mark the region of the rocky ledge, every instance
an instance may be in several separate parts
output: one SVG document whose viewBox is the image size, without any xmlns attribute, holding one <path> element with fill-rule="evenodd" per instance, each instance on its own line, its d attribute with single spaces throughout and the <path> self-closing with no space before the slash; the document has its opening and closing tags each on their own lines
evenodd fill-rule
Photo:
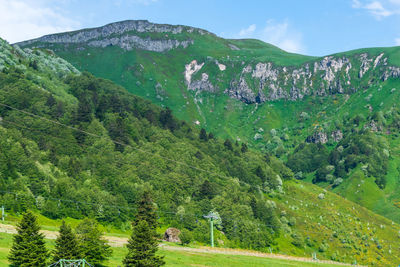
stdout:
<svg viewBox="0 0 400 267">
<path fill-rule="evenodd" d="M 350 94 L 355 92 L 360 88 L 366 88 L 380 81 L 385 81 L 389 78 L 400 78 L 400 68 L 395 66 L 389 66 L 387 57 L 382 53 L 376 56 L 370 56 L 365 53 L 345 57 L 327 56 L 317 61 L 306 63 L 298 67 L 291 66 L 287 67 L 277 66 L 270 62 L 260 62 L 252 64 L 245 64 L 235 78 L 230 81 L 228 88 L 224 89 L 224 93 L 243 102 L 250 104 L 282 99 L 295 101 L 303 98 L 308 95 L 314 95 L 323 96 L 333 94 Z M 215 87 L 209 79 L 209 75 L 206 72 L 202 73 L 202 80 L 192 81 L 191 77 L 201 70 L 205 64 L 214 64 L 214 62 L 207 62 L 199 63 L 193 60 L 190 64 L 186 65 L 185 80 L 189 90 L 206 91 L 216 91 Z"/>
<path fill-rule="evenodd" d="M 125 21 L 113 23 L 101 27 L 82 30 L 58 34 L 47 35 L 39 38 L 21 42 L 16 44 L 22 47 L 29 45 L 45 46 L 47 44 L 87 44 L 96 47 L 103 47 L 113 45 L 121 47 L 122 49 L 129 50 L 135 48 L 159 52 L 170 50 L 180 46 L 184 48 L 193 43 L 192 39 L 182 40 L 178 40 L 173 37 L 174 35 L 185 32 L 192 33 L 194 32 L 202 35 L 211 33 L 204 30 L 192 27 L 177 25 L 158 24 L 152 23 L 146 20 L 129 20 Z M 172 35 L 164 39 L 145 38 L 141 37 L 139 33 L 163 33 Z"/>
</svg>

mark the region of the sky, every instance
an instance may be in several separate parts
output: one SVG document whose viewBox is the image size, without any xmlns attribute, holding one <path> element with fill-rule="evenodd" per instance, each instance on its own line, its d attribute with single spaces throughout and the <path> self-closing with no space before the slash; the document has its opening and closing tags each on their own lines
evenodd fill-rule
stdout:
<svg viewBox="0 0 400 267">
<path fill-rule="evenodd" d="M 48 34 L 100 26 L 113 22 L 130 19 L 145 19 L 155 23 L 178 24 L 202 28 L 225 38 L 256 38 L 275 45 L 287 51 L 316 56 L 320 56 L 364 47 L 393 46 L 400 45 L 400 0 L 248 0 L 244 1 L 240 0 L 0 0 L 0 37 L 12 43 L 42 36 Z"/>
</svg>

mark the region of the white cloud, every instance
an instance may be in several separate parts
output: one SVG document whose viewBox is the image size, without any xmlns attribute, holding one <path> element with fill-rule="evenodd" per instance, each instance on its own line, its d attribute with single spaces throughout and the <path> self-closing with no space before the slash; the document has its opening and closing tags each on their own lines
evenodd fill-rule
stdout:
<svg viewBox="0 0 400 267">
<path fill-rule="evenodd" d="M 358 0 L 353 0 L 352 3 L 352 7 L 357 9 L 362 7 L 362 5 L 360 1 Z"/>
<path fill-rule="evenodd" d="M 239 35 L 239 36 L 244 37 L 246 37 L 254 33 L 256 29 L 256 25 L 254 24 L 250 25 L 248 28 L 242 29 L 240 30 Z"/>
<path fill-rule="evenodd" d="M 365 5 L 364 8 L 366 9 L 373 15 L 379 19 L 383 17 L 385 17 L 389 16 L 393 14 L 392 11 L 390 11 L 383 7 L 382 3 L 378 1 L 375 1 Z"/>
<path fill-rule="evenodd" d="M 400 37 L 395 39 L 395 44 L 396 46 L 400 46 Z"/>
<path fill-rule="evenodd" d="M 356 9 L 363 9 L 367 11 L 378 20 L 380 20 L 386 17 L 387 17 L 400 14 L 400 0 L 379 0 L 366 2 L 362 2 L 359 0 L 352 0 L 352 7 Z"/>
<path fill-rule="evenodd" d="M 300 53 L 304 52 L 304 47 L 302 43 L 302 37 L 301 33 L 291 28 L 289 22 L 285 21 L 281 23 L 278 23 L 273 20 L 269 20 L 264 27 L 257 30 L 257 25 L 253 24 L 246 28 L 240 30 L 239 33 L 234 36 L 236 38 L 252 38 L 259 39 L 277 46 L 284 50 L 289 52 Z"/>
<path fill-rule="evenodd" d="M 11 43 L 39 37 L 46 34 L 68 31 L 79 28 L 80 24 L 79 22 L 72 20 L 63 15 L 61 11 L 55 7 L 51 7 L 50 1 L 20 0 L 0 0 L 0 37 L 5 39 Z"/>
</svg>

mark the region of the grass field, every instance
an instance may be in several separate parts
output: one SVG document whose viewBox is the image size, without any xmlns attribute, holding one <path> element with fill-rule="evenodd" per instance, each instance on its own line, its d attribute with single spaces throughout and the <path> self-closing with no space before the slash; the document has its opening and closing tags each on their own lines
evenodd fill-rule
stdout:
<svg viewBox="0 0 400 267">
<path fill-rule="evenodd" d="M 294 266 L 304 267 L 319 266 L 338 266 L 334 265 L 317 263 L 310 263 L 295 261 L 276 259 L 271 259 L 251 256 L 233 255 L 226 255 L 206 253 L 197 253 L 186 251 L 172 251 L 161 249 L 159 254 L 165 256 L 166 266 L 230 266 L 234 267 L 257 266 L 275 266 L 279 267 Z M 7 256 L 12 242 L 12 235 L 10 234 L 0 233 L 0 266 L 8 266 Z M 118 247 L 114 247 L 112 256 L 105 266 L 122 266 L 122 260 L 127 252 L 126 248 Z M 54 240 L 47 240 L 47 247 L 51 250 L 54 246 Z"/>
</svg>

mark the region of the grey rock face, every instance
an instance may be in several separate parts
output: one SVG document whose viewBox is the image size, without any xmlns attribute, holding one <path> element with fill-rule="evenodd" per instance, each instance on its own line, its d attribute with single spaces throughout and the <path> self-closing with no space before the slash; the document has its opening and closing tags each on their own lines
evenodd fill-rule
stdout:
<svg viewBox="0 0 400 267">
<path fill-rule="evenodd" d="M 209 80 L 208 81 L 209 76 L 205 73 L 202 73 L 202 78 L 199 80 L 192 81 L 189 85 L 188 88 L 190 90 L 202 91 L 215 92 L 216 90 Z"/>
<path fill-rule="evenodd" d="M 191 44 L 193 44 L 193 40 L 182 41 L 167 39 L 169 40 L 153 40 L 149 38 L 146 39 L 136 36 L 129 35 L 127 36 L 116 37 L 109 39 L 96 40 L 88 42 L 88 45 L 95 47 L 106 47 L 111 45 L 120 47 L 125 50 L 131 50 L 135 48 L 151 51 L 162 52 L 177 48 L 180 46 L 185 48 Z"/>
<path fill-rule="evenodd" d="M 345 93 L 341 80 L 344 79 L 350 80 L 349 70 L 352 68 L 350 61 L 346 58 L 334 58 L 330 56 L 324 58 L 320 61 L 314 63 L 313 70 L 308 63 L 299 68 L 289 67 L 278 67 L 269 62 L 265 63 L 257 63 L 254 68 L 249 65 L 242 69 L 240 80 L 231 82 L 231 87 L 225 91 L 231 96 L 237 98 L 247 103 L 260 103 L 269 100 L 285 99 L 294 100 L 301 99 L 306 95 L 313 93 L 317 95 L 325 95 L 329 93 Z M 245 81 L 246 74 L 250 74 L 251 78 L 258 81 L 257 96 L 249 87 Z M 322 81 L 318 89 L 315 90 L 313 83 L 313 77 L 320 77 Z M 336 74 L 340 72 L 340 76 Z M 260 97 L 256 100 L 256 96 Z"/>
<path fill-rule="evenodd" d="M 359 73 L 359 78 L 362 78 L 364 74 L 368 71 L 371 66 L 372 59 L 369 59 L 367 54 L 365 53 L 364 53 L 360 55 L 360 59 L 361 63 Z"/>
<path fill-rule="evenodd" d="M 400 78 L 400 68 L 398 67 L 389 66 L 388 68 L 383 74 L 381 78 L 382 81 L 386 81 L 387 79 L 391 77 L 392 78 Z"/>
<path fill-rule="evenodd" d="M 356 90 L 352 83 L 352 78 L 351 73 L 358 73 L 358 79 L 365 82 L 365 86 L 370 86 L 372 81 L 366 80 L 366 75 L 372 78 L 376 75 L 384 81 L 390 78 L 400 78 L 400 67 L 387 66 L 387 58 L 385 58 L 383 53 L 375 57 L 369 57 L 365 53 L 352 58 L 329 56 L 313 63 L 306 63 L 299 67 L 282 67 L 276 66 L 270 62 L 258 62 L 254 66 L 248 65 L 243 68 L 239 77 L 231 81 L 229 88 L 225 90 L 225 93 L 246 103 L 259 103 L 281 99 L 291 100 L 295 101 L 309 95 L 323 96 L 333 94 L 350 94 L 355 92 Z M 249 81 L 256 86 L 249 86 Z"/>
<path fill-rule="evenodd" d="M 241 78 L 238 82 L 238 84 L 236 85 L 230 86 L 234 89 L 228 90 L 228 89 L 223 92 L 226 93 L 231 97 L 242 101 L 246 103 L 255 103 L 255 95 L 251 89 L 250 89 L 245 80 Z"/>
<path fill-rule="evenodd" d="M 201 92 L 201 91 L 216 92 L 216 89 L 209 80 L 209 78 L 208 74 L 202 72 L 201 79 L 197 80 L 192 80 L 192 76 L 199 72 L 204 65 L 204 63 L 198 64 L 196 60 L 193 60 L 193 61 L 186 65 L 185 66 L 185 73 L 184 71 L 185 82 L 189 91 L 190 90 Z"/>
<path fill-rule="evenodd" d="M 233 50 L 240 50 L 238 47 L 232 44 L 228 44 L 232 51 Z"/>
<path fill-rule="evenodd" d="M 184 32 L 196 32 L 203 35 L 211 33 L 193 27 L 158 24 L 151 23 L 145 20 L 128 20 L 109 24 L 102 27 L 95 28 L 78 31 L 59 34 L 48 35 L 38 38 L 18 43 L 18 45 L 23 46 L 29 45 L 37 42 L 48 43 L 79 44 L 87 43 L 92 46 L 104 47 L 110 45 L 116 45 L 124 49 L 129 50 L 135 47 L 136 48 L 160 52 L 176 48 L 179 46 L 186 47 L 191 44 L 193 44 L 193 40 L 189 40 L 180 41 L 173 38 L 165 39 L 159 39 L 141 38 L 140 36 L 136 36 L 135 33 L 165 33 L 174 35 Z"/>
<path fill-rule="evenodd" d="M 335 130 L 337 131 L 334 131 L 331 133 L 331 137 L 333 141 L 338 142 L 343 139 L 343 134 L 341 130 Z"/>
<path fill-rule="evenodd" d="M 311 143 L 317 143 L 324 144 L 328 142 L 328 138 L 326 133 L 321 131 L 317 132 L 316 132 L 311 136 L 307 137 L 306 142 Z"/>
<path fill-rule="evenodd" d="M 364 129 L 368 129 L 373 132 L 378 132 L 383 130 L 381 125 L 380 125 L 373 120 L 368 123 L 364 125 Z"/>
</svg>

